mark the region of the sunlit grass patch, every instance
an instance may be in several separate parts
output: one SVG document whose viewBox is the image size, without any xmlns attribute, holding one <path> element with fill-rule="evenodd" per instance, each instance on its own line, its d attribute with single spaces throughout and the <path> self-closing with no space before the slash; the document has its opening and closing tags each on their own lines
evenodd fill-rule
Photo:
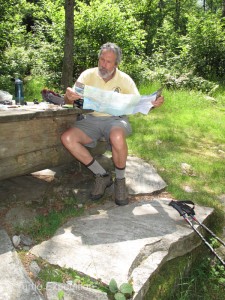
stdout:
<svg viewBox="0 0 225 300">
<path fill-rule="evenodd" d="M 224 193 L 225 163 L 225 124 L 224 111 L 219 109 L 225 105 L 225 101 L 211 101 L 206 98 L 204 94 L 192 91 L 178 90 L 164 90 L 163 93 L 165 100 L 164 104 L 159 108 L 153 110 L 146 116 L 140 114 L 129 117 L 133 128 L 133 135 L 129 137 L 128 141 L 130 154 L 136 155 L 153 164 L 168 185 L 167 190 L 179 199 L 187 198 L 203 205 L 214 207 L 218 207 L 219 203 L 218 196 Z M 145 86 L 140 88 L 141 93 L 148 94 L 159 88 L 159 83 L 152 86 Z M 182 170 L 182 162 L 190 165 L 192 172 L 186 175 Z M 189 192 L 185 191 L 186 186 L 190 187 Z"/>
</svg>

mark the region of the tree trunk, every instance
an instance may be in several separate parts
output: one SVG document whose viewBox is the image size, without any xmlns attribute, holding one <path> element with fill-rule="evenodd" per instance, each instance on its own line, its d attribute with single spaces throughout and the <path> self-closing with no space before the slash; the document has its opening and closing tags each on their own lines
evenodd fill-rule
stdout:
<svg viewBox="0 0 225 300">
<path fill-rule="evenodd" d="M 206 0 L 203 0 L 203 8 L 205 12 L 206 10 Z"/>
<path fill-rule="evenodd" d="M 222 3 L 222 18 L 224 18 L 225 16 L 225 0 L 223 0 Z"/>
<path fill-rule="evenodd" d="M 65 0 L 65 34 L 64 53 L 63 64 L 62 73 L 62 77 L 61 82 L 62 88 L 64 92 L 67 87 L 72 85 L 73 81 L 73 56 L 74 36 L 74 11 L 75 1 L 73 0 Z"/>
<path fill-rule="evenodd" d="M 180 0 L 176 0 L 175 12 L 174 23 L 175 30 L 178 31 L 180 27 L 180 15 L 181 7 Z"/>
</svg>

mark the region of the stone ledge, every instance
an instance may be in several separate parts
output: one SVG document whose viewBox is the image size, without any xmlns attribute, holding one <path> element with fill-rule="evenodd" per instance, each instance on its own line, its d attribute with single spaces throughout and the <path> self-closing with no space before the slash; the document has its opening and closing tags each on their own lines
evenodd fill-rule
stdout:
<svg viewBox="0 0 225 300">
<path fill-rule="evenodd" d="M 81 217 L 71 220 L 61 227 L 51 239 L 33 247 L 31 253 L 46 260 L 50 263 L 64 267 L 71 268 L 87 275 L 95 279 L 99 278 L 107 285 L 113 277 L 119 285 L 132 279 L 135 292 L 134 300 L 141 300 L 148 287 L 149 280 L 156 270 L 165 262 L 175 257 L 183 255 L 191 251 L 199 245 L 201 241 L 195 235 L 195 234 L 172 207 L 168 206 L 169 201 L 164 199 L 158 199 L 151 201 L 141 201 L 132 203 L 124 207 L 119 207 L 115 206 L 105 211 L 101 210 L 99 214 Z M 196 214 L 200 216 L 198 221 L 203 222 L 211 215 L 213 209 L 196 206 Z"/>
<path fill-rule="evenodd" d="M 0 230 L 0 262 L 1 260 L 0 267 L 0 299 L 9 300 L 15 299 L 22 300 L 44 300 L 43 296 L 42 296 L 37 287 L 28 276 L 17 254 L 17 253 L 12 245 L 11 241 L 7 234 L 4 230 Z"/>
</svg>

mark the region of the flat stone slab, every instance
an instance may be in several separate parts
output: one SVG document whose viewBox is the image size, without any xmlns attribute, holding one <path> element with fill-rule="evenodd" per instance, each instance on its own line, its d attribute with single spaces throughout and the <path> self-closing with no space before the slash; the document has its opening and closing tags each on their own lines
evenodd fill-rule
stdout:
<svg viewBox="0 0 225 300">
<path fill-rule="evenodd" d="M 113 277 L 119 284 L 132 280 L 135 293 L 134 299 L 142 299 L 148 288 L 148 283 L 149 279 L 156 269 L 166 261 L 185 254 L 191 251 L 202 242 L 190 227 L 169 204 L 168 199 L 156 199 L 151 201 L 144 201 L 134 202 L 122 207 L 114 206 L 105 210 L 100 210 L 98 214 L 91 215 L 72 219 L 59 229 L 51 239 L 33 247 L 30 251 L 33 254 L 46 260 L 50 263 L 65 267 L 74 269 L 96 279 L 101 279 L 104 283 L 108 284 Z M 212 213 L 213 209 L 204 207 L 196 206 L 195 211 L 199 221 L 202 222 Z"/>
<path fill-rule="evenodd" d="M 135 157 L 129 156 L 127 160 L 126 171 L 126 181 L 128 189 L 129 194 L 149 194 L 154 192 L 163 190 L 167 185 L 164 180 L 160 177 L 155 168 L 148 163 L 141 159 L 137 157 Z"/>
<path fill-rule="evenodd" d="M 10 239 L 5 230 L 0 230 L 0 242 L 1 240 L 0 247 L 0 299 L 9 300 L 15 299 L 24 300 L 40 300 L 44 299 L 39 292 L 37 287 L 31 280 L 26 273 L 18 256 L 12 244 Z"/>
</svg>

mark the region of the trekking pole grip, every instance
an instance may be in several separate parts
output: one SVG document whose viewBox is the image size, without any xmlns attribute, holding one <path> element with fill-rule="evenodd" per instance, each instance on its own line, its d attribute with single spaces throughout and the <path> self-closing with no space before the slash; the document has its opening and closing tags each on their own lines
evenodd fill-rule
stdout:
<svg viewBox="0 0 225 300">
<path fill-rule="evenodd" d="M 182 209 L 177 203 L 177 202 L 172 200 L 169 204 L 169 206 L 171 206 L 175 209 L 177 210 L 180 215 L 180 216 L 184 216 L 186 213 L 186 212 L 182 210 Z"/>
</svg>

